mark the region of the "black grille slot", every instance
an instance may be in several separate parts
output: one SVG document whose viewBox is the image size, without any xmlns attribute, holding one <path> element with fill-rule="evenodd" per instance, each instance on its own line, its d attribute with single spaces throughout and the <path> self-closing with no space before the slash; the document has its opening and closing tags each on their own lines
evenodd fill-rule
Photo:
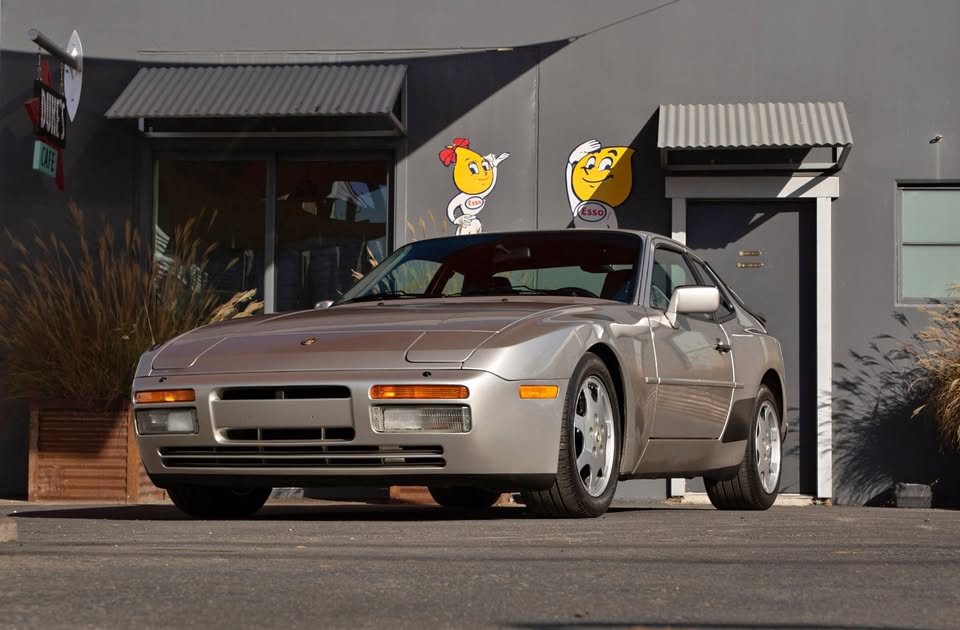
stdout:
<svg viewBox="0 0 960 630">
<path fill-rule="evenodd" d="M 351 398 L 349 388 L 345 386 L 329 385 L 319 386 L 297 386 L 229 388 L 222 390 L 220 396 L 220 400 L 262 400 L 285 399 L 297 400 L 312 399 L 347 399 Z"/>
<path fill-rule="evenodd" d="M 233 441 L 349 441 L 354 439 L 356 433 L 352 427 L 335 427 L 331 428 L 298 428 L 226 429 L 221 432 L 225 439 Z"/>
<path fill-rule="evenodd" d="M 360 467 L 375 468 L 379 467 L 402 468 L 424 467 L 441 468 L 445 466 L 442 446 L 388 446 L 323 445 L 306 447 L 298 446 L 229 446 L 207 447 L 166 447 L 159 450 L 163 465 L 168 468 L 201 468 L 205 467 L 228 468 L 341 468 Z"/>
</svg>

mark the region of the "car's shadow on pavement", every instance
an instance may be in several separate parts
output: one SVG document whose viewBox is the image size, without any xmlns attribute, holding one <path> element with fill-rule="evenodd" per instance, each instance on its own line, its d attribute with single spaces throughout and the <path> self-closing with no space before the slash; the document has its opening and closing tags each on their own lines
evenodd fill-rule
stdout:
<svg viewBox="0 0 960 630">
<path fill-rule="evenodd" d="M 299 503 L 270 503 L 253 516 L 237 520 L 260 521 L 436 521 L 536 519 L 520 505 L 499 506 L 483 510 L 454 510 L 431 505 L 391 504 L 327 503 L 307 504 Z M 85 506 L 29 506 L 8 515 L 15 518 L 112 520 L 117 521 L 160 521 L 193 520 L 170 504 L 149 504 L 141 505 Z M 633 512 L 676 509 L 677 507 L 657 504 L 646 504 L 630 507 L 612 507 L 606 514 L 611 515 Z"/>
</svg>

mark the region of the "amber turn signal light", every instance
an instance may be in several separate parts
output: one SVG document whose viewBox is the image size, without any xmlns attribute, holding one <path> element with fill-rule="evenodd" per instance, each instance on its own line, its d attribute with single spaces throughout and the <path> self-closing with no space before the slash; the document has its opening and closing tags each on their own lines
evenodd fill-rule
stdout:
<svg viewBox="0 0 960 630">
<path fill-rule="evenodd" d="M 136 403 L 151 404 L 162 403 L 185 402 L 190 402 L 195 401 L 195 392 L 191 389 L 181 389 L 179 390 L 166 390 L 140 391 L 136 392 L 134 398 Z"/>
<path fill-rule="evenodd" d="M 519 390 L 519 395 L 521 399 L 553 399 L 557 397 L 559 388 L 555 385 L 520 385 Z"/>
<path fill-rule="evenodd" d="M 470 395 L 467 386 L 457 385 L 375 385 L 370 388 L 369 397 L 374 400 L 395 399 L 465 399 Z"/>
</svg>

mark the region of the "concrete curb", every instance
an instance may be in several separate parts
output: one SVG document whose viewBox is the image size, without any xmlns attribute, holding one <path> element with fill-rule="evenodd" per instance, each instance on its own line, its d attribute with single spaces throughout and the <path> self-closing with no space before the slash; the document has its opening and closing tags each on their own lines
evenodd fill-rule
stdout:
<svg viewBox="0 0 960 630">
<path fill-rule="evenodd" d="M 785 506 L 798 507 L 814 505 L 830 505 L 830 501 L 816 498 L 808 495 L 790 494 L 780 494 L 773 505 L 778 506 Z M 688 493 L 682 497 L 678 497 L 679 503 L 689 505 L 710 505 L 710 500 L 706 493 Z"/>
<path fill-rule="evenodd" d="M 4 516 L 0 516 L 0 543 L 9 542 L 15 542 L 17 539 L 17 524 L 14 519 Z"/>
</svg>

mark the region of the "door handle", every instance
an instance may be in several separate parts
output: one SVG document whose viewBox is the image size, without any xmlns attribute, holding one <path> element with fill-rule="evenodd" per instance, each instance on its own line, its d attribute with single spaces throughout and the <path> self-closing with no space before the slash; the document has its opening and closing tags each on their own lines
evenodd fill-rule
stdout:
<svg viewBox="0 0 960 630">
<path fill-rule="evenodd" d="M 718 338 L 714 347 L 717 351 L 721 353 L 721 354 L 726 353 L 731 351 L 731 345 L 724 343 Z"/>
</svg>

